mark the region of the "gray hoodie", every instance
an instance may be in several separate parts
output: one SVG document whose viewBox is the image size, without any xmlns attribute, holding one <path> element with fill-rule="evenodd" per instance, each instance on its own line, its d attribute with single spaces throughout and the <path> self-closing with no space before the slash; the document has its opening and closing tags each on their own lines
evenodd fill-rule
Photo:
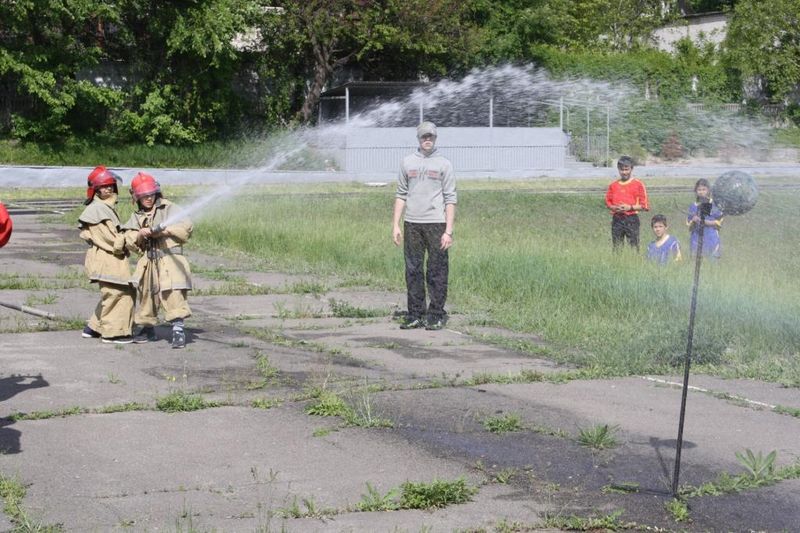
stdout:
<svg viewBox="0 0 800 533">
<path fill-rule="evenodd" d="M 455 181 L 451 161 L 440 155 L 435 148 L 429 155 L 425 155 L 422 151 L 418 150 L 403 159 L 398 179 L 396 198 L 406 200 L 405 221 L 413 223 L 445 223 L 445 205 L 457 203 Z"/>
</svg>

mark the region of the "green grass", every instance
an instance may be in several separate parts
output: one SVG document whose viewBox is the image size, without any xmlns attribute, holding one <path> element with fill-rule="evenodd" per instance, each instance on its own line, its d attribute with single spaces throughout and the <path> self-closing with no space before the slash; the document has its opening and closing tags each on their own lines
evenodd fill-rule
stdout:
<svg viewBox="0 0 800 533">
<path fill-rule="evenodd" d="M 332 315 L 341 318 L 370 318 L 387 316 L 390 314 L 388 310 L 374 309 L 366 309 L 354 306 L 348 302 L 331 298 L 328 300 Z"/>
<path fill-rule="evenodd" d="M 118 143 L 109 144 L 97 139 L 73 139 L 60 143 L 41 143 L 0 140 L 0 163 L 14 165 L 93 166 L 99 161 L 108 166 L 117 167 L 180 168 L 236 168 L 255 167 L 263 165 L 280 139 L 275 137 L 271 139 L 257 139 L 208 142 L 198 145 L 181 146 L 136 144 L 122 145 Z M 311 168 L 318 166 L 321 171 L 324 167 L 322 161 L 311 161 Z"/>
<path fill-rule="evenodd" d="M 572 194 L 532 194 L 514 187 L 498 190 L 477 190 L 472 182 L 466 182 L 459 195 L 457 239 L 451 253 L 449 307 L 466 316 L 488 316 L 495 325 L 540 336 L 547 348 L 530 346 L 542 356 L 612 375 L 671 371 L 680 362 L 685 346 L 693 268 L 689 261 L 660 269 L 631 254 L 616 256 L 610 252 L 609 220 L 600 191 Z M 786 243 L 795 242 L 800 192 L 765 190 L 752 213 L 726 219 L 723 229 L 724 260 L 703 267 L 695 331 L 695 369 L 728 377 L 757 378 L 800 386 L 800 293 L 794 275 L 800 252 Z M 193 245 L 207 249 L 249 254 L 253 259 L 292 272 L 372 280 L 391 290 L 404 291 L 402 248 L 392 246 L 388 235 L 393 197 L 391 188 L 354 195 L 274 194 L 274 189 L 248 187 L 247 195 L 212 211 L 197 225 Z M 691 199 L 691 184 L 685 181 L 687 192 L 653 194 L 653 212 L 667 214 L 673 232 L 687 248 L 689 239 L 683 223 L 684 212 Z M 325 293 L 324 285 L 296 287 L 296 292 Z M 642 243 L 651 240 L 646 221 L 642 228 Z"/>
<path fill-rule="evenodd" d="M 4 502 L 3 511 L 14 525 L 13 533 L 20 533 L 34 532 L 45 533 L 55 533 L 65 531 L 61 524 L 52 525 L 45 524 L 31 519 L 22 504 L 27 492 L 25 486 L 17 479 L 0 474 L 0 497 Z"/>
<path fill-rule="evenodd" d="M 731 493 L 735 493 L 763 486 L 770 486 L 785 480 L 796 479 L 800 478 L 800 461 L 797 460 L 792 464 L 778 468 L 774 466 L 776 452 L 771 452 L 765 459 L 760 452 L 757 456 L 753 456 L 752 452 L 746 450 L 748 457 L 743 456 L 737 452 L 737 457 L 746 471 L 738 474 L 731 474 L 727 472 L 722 472 L 713 480 L 696 487 L 687 485 L 680 488 L 679 493 L 680 498 L 689 498 L 705 496 L 716 496 Z"/>
<path fill-rule="evenodd" d="M 547 516 L 542 524 L 543 527 L 557 529 L 567 531 L 617 531 L 631 529 L 637 529 L 636 524 L 623 522 L 620 519 L 623 513 L 622 509 L 606 515 L 591 517 L 583 517 L 575 515 L 565 516 Z"/>
<path fill-rule="evenodd" d="M 170 413 L 175 412 L 183 412 L 199 410 L 218 406 L 217 402 L 207 402 L 201 395 L 187 393 L 183 391 L 176 391 L 164 396 L 156 399 L 156 408 L 161 411 Z"/>
<path fill-rule="evenodd" d="M 308 405 L 305 409 L 306 414 L 315 416 L 334 417 L 341 417 L 347 425 L 365 428 L 389 428 L 394 426 L 392 421 L 378 416 L 372 405 L 371 396 L 372 391 L 367 385 L 341 394 L 326 390 L 322 390 L 317 394 L 314 402 Z"/>
<path fill-rule="evenodd" d="M 400 485 L 400 500 L 399 507 L 405 509 L 426 509 L 441 508 L 453 504 L 465 503 L 472 500 L 472 496 L 477 494 L 478 488 L 468 484 L 463 477 L 450 481 L 437 479 L 431 482 L 406 482 Z"/>
<path fill-rule="evenodd" d="M 586 428 L 579 428 L 579 432 L 576 440 L 580 445 L 600 450 L 616 447 L 619 443 L 615 435 L 619 426 L 611 426 L 604 424 Z"/>
<path fill-rule="evenodd" d="M 509 413 L 501 416 L 489 417 L 483 420 L 483 425 L 485 429 L 492 433 L 502 433 L 519 431 L 523 429 L 521 419 L 519 415 L 515 413 Z"/>
</svg>

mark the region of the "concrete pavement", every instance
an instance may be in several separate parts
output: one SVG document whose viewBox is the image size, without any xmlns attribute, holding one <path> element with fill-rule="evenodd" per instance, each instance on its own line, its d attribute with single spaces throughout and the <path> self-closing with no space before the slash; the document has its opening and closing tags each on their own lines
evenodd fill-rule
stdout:
<svg viewBox="0 0 800 533">
<path fill-rule="evenodd" d="M 61 524 L 66 531 L 490 531 L 503 526 L 540 530 L 567 516 L 591 517 L 621 511 L 619 520 L 664 530 L 715 531 L 792 531 L 800 521 L 800 480 L 793 480 L 740 493 L 689 499 L 691 522 L 676 523 L 664 506 L 668 502 L 680 393 L 674 376 L 647 376 L 602 380 L 464 385 L 472 377 L 555 374 L 571 369 L 482 341 L 481 331 L 455 312 L 446 331 L 400 331 L 390 314 L 403 306 L 404 294 L 337 286 L 336 280 L 317 280 L 301 274 L 256 271 L 246 263 L 189 253 L 199 272 L 220 266 L 258 286 L 267 294 L 227 295 L 224 281 L 198 275 L 187 349 L 174 351 L 167 346 L 168 326 L 159 327 L 160 341 L 150 344 L 117 346 L 79 337 L 79 324 L 96 303 L 97 291 L 82 280 L 82 247 L 72 229 L 24 215 L 15 217 L 15 238 L 0 253 L 0 301 L 28 304 L 71 320 L 63 326 L 0 306 L 0 475 L 28 489 L 21 506 L 28 519 L 43 524 Z M 800 419 L 770 411 L 769 404 L 800 408 L 800 391 L 766 383 L 693 376 L 685 434 L 682 482 L 697 485 L 714 480 L 721 472 L 740 473 L 735 452 L 777 450 L 779 465 L 792 464 L 800 452 Z M 463 479 L 478 489 L 471 502 L 432 510 L 359 512 L 368 483 L 383 495 L 405 482 Z M 339 417 L 310 416 L 304 412 L 319 390 L 336 391 L 363 416 L 391 420 L 392 428 L 346 426 Z M 576 443 L 579 430 L 605 424 L 617 427 L 618 446 L 601 452 Z M 175 392 L 215 403 L 197 411 L 167 413 L 156 405 Z M 522 430 L 503 434 L 489 433 L 483 424 L 489 417 L 517 414 Z M 378 312 L 374 318 L 333 316 L 331 300 Z M 323 294 L 304 293 L 295 288 L 304 282 L 326 287 Z M 12 529 L 18 517 L 0 516 L 0 531 Z M 633 484 L 638 490 L 622 493 L 611 488 Z M 768 405 L 730 401 L 732 395 Z"/>
</svg>

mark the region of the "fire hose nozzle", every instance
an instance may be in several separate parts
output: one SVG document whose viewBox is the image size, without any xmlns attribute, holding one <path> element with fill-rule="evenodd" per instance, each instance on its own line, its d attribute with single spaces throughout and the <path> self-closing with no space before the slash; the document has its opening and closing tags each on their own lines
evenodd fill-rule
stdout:
<svg viewBox="0 0 800 533">
<path fill-rule="evenodd" d="M 151 229 L 153 234 L 157 234 L 161 233 L 166 230 L 166 225 L 163 223 L 161 223 Z"/>
</svg>

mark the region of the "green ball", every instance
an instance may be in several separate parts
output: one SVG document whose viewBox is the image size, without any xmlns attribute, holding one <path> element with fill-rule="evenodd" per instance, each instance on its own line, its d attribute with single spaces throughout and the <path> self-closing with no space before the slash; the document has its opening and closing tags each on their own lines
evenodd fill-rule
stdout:
<svg viewBox="0 0 800 533">
<path fill-rule="evenodd" d="M 738 215 L 746 213 L 754 207 L 757 201 L 758 195 L 758 190 L 754 178 L 750 175 L 741 171 L 728 171 L 718 177 L 713 186 L 711 191 L 714 202 L 720 209 L 724 215 Z"/>
</svg>

